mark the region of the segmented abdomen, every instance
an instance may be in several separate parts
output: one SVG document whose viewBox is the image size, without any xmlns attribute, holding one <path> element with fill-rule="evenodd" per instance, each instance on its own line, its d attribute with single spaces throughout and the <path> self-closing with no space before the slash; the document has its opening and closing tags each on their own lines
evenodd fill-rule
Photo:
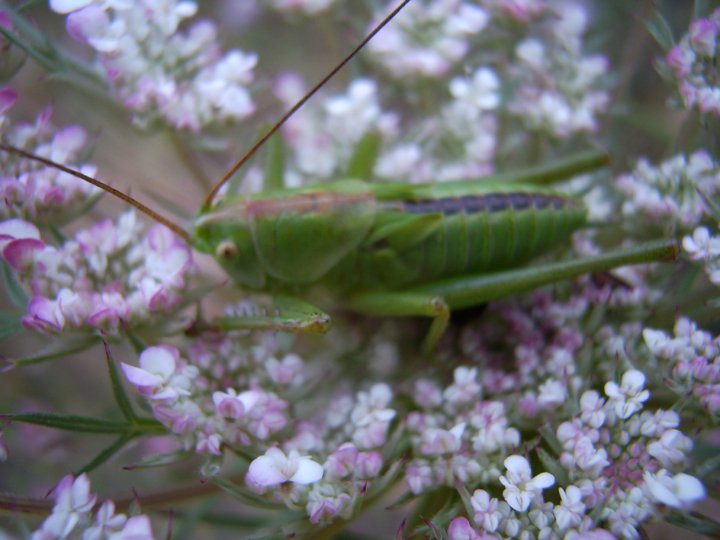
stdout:
<svg viewBox="0 0 720 540">
<path fill-rule="evenodd" d="M 505 189 L 500 191 L 467 193 L 467 188 L 456 195 L 443 190 L 441 197 L 430 197 L 409 201 L 396 201 L 387 203 L 398 216 L 433 216 L 437 218 L 428 235 L 417 242 L 398 247 L 393 245 L 392 238 L 362 245 L 341 263 L 332 277 L 349 287 L 395 289 L 455 276 L 487 273 L 517 266 L 557 246 L 585 223 L 586 211 L 582 203 L 573 198 L 527 188 Z"/>
</svg>

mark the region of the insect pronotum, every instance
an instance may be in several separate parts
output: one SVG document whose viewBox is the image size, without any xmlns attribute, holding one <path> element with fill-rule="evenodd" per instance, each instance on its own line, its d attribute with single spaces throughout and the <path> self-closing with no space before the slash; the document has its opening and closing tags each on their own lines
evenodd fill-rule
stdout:
<svg viewBox="0 0 720 540">
<path fill-rule="evenodd" d="M 221 319 L 217 327 L 324 333 L 330 328 L 330 316 L 307 301 L 318 286 L 331 291 L 337 303 L 352 311 L 372 316 L 421 316 L 433 319 L 423 347 L 431 350 L 445 330 L 451 310 L 472 306 L 586 273 L 607 270 L 619 266 L 675 257 L 674 241 L 664 240 L 584 258 L 523 267 L 529 260 L 556 247 L 586 222 L 586 210 L 580 200 L 555 192 L 545 185 L 603 166 L 607 159 L 602 153 L 589 152 L 561 161 L 510 174 L 438 184 L 373 183 L 367 178 L 351 178 L 294 189 L 277 189 L 249 196 L 229 196 L 214 203 L 219 188 L 329 79 L 407 4 L 405 0 L 372 31 L 353 51 L 280 119 L 213 187 L 188 231 L 119 191 L 57 163 L 1 143 L 0 148 L 63 170 L 95 185 L 130 204 L 171 229 L 200 251 L 213 255 L 232 278 L 243 288 L 274 294 L 276 313 Z M 373 163 L 364 166 L 369 175 Z"/>
</svg>

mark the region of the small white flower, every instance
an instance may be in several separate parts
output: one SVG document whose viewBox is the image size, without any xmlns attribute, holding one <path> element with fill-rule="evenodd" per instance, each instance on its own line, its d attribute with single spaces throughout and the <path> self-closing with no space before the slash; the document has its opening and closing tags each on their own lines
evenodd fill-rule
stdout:
<svg viewBox="0 0 720 540">
<path fill-rule="evenodd" d="M 692 448 L 692 440 L 676 429 L 668 429 L 662 433 L 659 440 L 654 441 L 647 445 L 647 449 L 648 453 L 659 461 L 665 466 L 670 466 L 684 461 L 688 453 Z"/>
<path fill-rule="evenodd" d="M 605 388 L 606 395 L 610 398 L 610 402 L 613 406 L 615 413 L 622 419 L 626 419 L 642 409 L 644 403 L 650 396 L 650 392 L 644 389 L 646 379 L 644 374 L 637 370 L 629 370 L 623 375 L 620 386 L 613 382 L 606 383 Z"/>
<path fill-rule="evenodd" d="M 261 398 L 260 392 L 249 390 L 239 394 L 233 389 L 228 389 L 227 392 L 214 392 L 212 397 L 214 405 L 225 418 L 237 420 L 252 410 Z"/>
<path fill-rule="evenodd" d="M 590 390 L 583 393 L 580 399 L 581 414 L 581 418 L 585 424 L 592 428 L 598 428 L 603 425 L 605 418 L 605 413 L 603 409 L 604 401 L 600 396 L 599 393 L 593 390 Z"/>
<path fill-rule="evenodd" d="M 286 482 L 290 482 L 304 485 L 314 483 L 320 480 L 323 475 L 323 467 L 308 456 L 300 456 L 297 451 L 291 450 L 287 455 L 277 447 L 272 447 L 266 451 L 264 455 L 256 458 L 250 464 L 246 478 L 248 484 L 260 487 L 272 487 Z"/>
<path fill-rule="evenodd" d="M 645 343 L 652 353 L 655 354 L 665 356 L 669 349 L 671 340 L 667 333 L 662 331 L 649 328 L 645 328 L 642 333 Z"/>
<path fill-rule="evenodd" d="M 449 523 L 447 534 L 448 540 L 480 540 L 481 536 L 473 529 L 466 517 L 456 517 Z"/>
<path fill-rule="evenodd" d="M 64 14 L 72 12 L 83 8 L 93 3 L 93 0 L 49 0 L 50 8 L 54 11 L 58 13 Z"/>
<path fill-rule="evenodd" d="M 644 473 L 643 478 L 645 482 L 645 486 L 654 500 L 665 505 L 678 508 L 686 507 L 705 497 L 705 491 L 701 482 L 695 477 L 682 473 L 676 475 L 671 477 L 667 470 L 663 469 L 654 474 L 648 471 Z"/>
<path fill-rule="evenodd" d="M 531 469 L 529 463 L 526 458 L 518 455 L 512 455 L 505 459 L 504 464 L 507 470 L 506 475 L 499 476 L 499 479 L 506 489 L 503 492 L 503 496 L 510 507 L 519 512 L 525 512 L 531 504 L 533 498 L 540 494 L 542 490 L 555 484 L 555 479 L 552 474 L 545 472 L 539 474 L 531 478 Z"/>
<path fill-rule="evenodd" d="M 305 367 L 301 358 L 295 354 L 286 354 L 281 361 L 274 357 L 272 357 L 265 362 L 265 368 L 273 382 L 279 385 L 295 387 L 302 385 L 305 379 Z"/>
<path fill-rule="evenodd" d="M 556 407 L 564 403 L 567 397 L 567 389 L 565 384 L 560 381 L 552 379 L 549 379 L 539 387 L 539 393 L 538 402 L 542 408 L 549 408 Z"/>
<path fill-rule="evenodd" d="M 56 488 L 55 497 L 55 504 L 51 514 L 43 523 L 40 530 L 34 532 L 33 539 L 41 540 L 47 538 L 67 538 L 80 522 L 86 520 L 96 501 L 96 496 L 90 490 L 90 481 L 85 473 L 75 478 L 70 475 L 63 478 Z"/>
<path fill-rule="evenodd" d="M 448 387 L 444 392 L 444 396 L 445 400 L 451 403 L 469 402 L 477 399 L 480 395 L 481 387 L 477 381 L 477 369 L 461 366 L 454 369 L 454 384 Z"/>
<path fill-rule="evenodd" d="M 96 512 L 95 523 L 84 532 L 83 536 L 83 540 L 100 540 L 106 538 L 112 538 L 112 533 L 117 533 L 125 524 L 128 518 L 123 514 L 115 514 L 115 506 L 113 502 L 109 500 L 104 502 Z"/>
<path fill-rule="evenodd" d="M 495 532 L 498 528 L 502 517 L 502 513 L 499 509 L 499 502 L 496 498 L 491 498 L 489 494 L 484 490 L 478 489 L 473 494 L 471 500 L 471 504 L 475 512 L 472 520 L 485 531 L 490 532 Z"/>
<path fill-rule="evenodd" d="M 480 68 L 474 74 L 471 79 L 463 78 L 454 78 L 450 84 L 450 91 L 454 98 L 467 104 L 469 110 L 474 110 L 478 111 L 495 109 L 499 105 L 500 99 L 499 91 L 500 83 L 498 78 L 494 71 L 488 68 Z"/>
<path fill-rule="evenodd" d="M 109 540 L 153 540 L 155 537 L 153 533 L 150 518 L 146 515 L 138 515 L 129 518 L 125 523 L 122 530 L 109 536 Z"/>
<path fill-rule="evenodd" d="M 139 391 L 152 399 L 175 399 L 178 395 L 177 391 L 169 385 L 179 359 L 179 352 L 171 346 L 157 346 L 146 349 L 139 358 L 140 368 L 122 362 L 121 367 L 127 379 L 137 387 Z"/>
<path fill-rule="evenodd" d="M 423 431 L 420 450 L 423 455 L 436 455 L 451 454 L 456 452 L 460 449 L 462 442 L 462 438 L 466 425 L 464 422 L 455 426 L 449 431 L 444 429 L 436 428 L 429 428 Z"/>
<path fill-rule="evenodd" d="M 692 236 L 688 235 L 683 238 L 682 244 L 683 248 L 691 259 L 696 260 L 702 260 L 720 256 L 720 238 L 711 236 L 706 227 L 697 227 L 693 232 Z"/>
<path fill-rule="evenodd" d="M 582 522 L 586 507 L 582 500 L 582 493 L 579 487 L 572 485 L 566 489 L 559 488 L 561 500 L 561 504 L 554 507 L 553 511 L 559 530 L 565 530 L 571 527 L 578 527 Z"/>
</svg>

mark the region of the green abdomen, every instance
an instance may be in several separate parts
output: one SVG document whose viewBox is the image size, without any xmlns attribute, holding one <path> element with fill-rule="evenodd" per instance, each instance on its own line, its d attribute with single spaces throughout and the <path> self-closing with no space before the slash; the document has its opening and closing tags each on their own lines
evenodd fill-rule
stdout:
<svg viewBox="0 0 720 540">
<path fill-rule="evenodd" d="M 506 188 L 501 190 L 479 187 L 469 193 L 466 185 L 454 193 L 452 187 L 445 187 L 435 192 L 428 190 L 428 197 L 410 201 L 386 202 L 398 220 L 410 220 L 414 217 L 425 218 L 426 231 L 410 242 L 405 236 L 399 241 L 393 236 L 363 243 L 340 262 L 323 281 L 349 293 L 359 290 L 399 289 L 455 276 L 487 273 L 518 266 L 532 258 L 553 249 L 585 223 L 587 211 L 578 200 L 534 188 Z M 427 226 L 427 218 L 432 219 L 432 226 Z M 374 236 L 371 230 L 368 240 Z"/>
</svg>

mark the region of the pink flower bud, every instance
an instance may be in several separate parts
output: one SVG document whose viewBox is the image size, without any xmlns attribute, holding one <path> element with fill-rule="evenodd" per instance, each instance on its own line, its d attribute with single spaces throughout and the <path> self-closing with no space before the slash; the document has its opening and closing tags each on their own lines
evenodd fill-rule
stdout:
<svg viewBox="0 0 720 540">
<path fill-rule="evenodd" d="M 65 319 L 56 303 L 42 296 L 36 296 L 31 299 L 27 309 L 27 313 L 22 319 L 22 325 L 31 330 L 47 333 L 58 332 L 62 330 L 65 324 Z"/>
<path fill-rule="evenodd" d="M 19 272 L 25 272 L 31 269 L 34 264 L 34 257 L 36 252 L 43 250 L 46 244 L 40 240 L 28 238 L 9 241 L 2 250 L 3 257 L 13 269 Z"/>
<path fill-rule="evenodd" d="M 378 452 L 371 451 L 373 452 L 360 452 L 358 455 L 355 468 L 355 477 L 362 479 L 373 479 L 377 477 L 380 472 L 383 463 L 381 454 Z"/>
<path fill-rule="evenodd" d="M 325 465 L 325 469 L 330 477 L 343 478 L 353 473 L 355 469 L 356 463 L 358 456 L 358 450 L 352 443 L 344 443 L 327 458 Z"/>
<path fill-rule="evenodd" d="M 0 91 L 0 114 L 4 114 L 8 109 L 10 109 L 17 99 L 18 95 L 13 89 L 9 88 L 2 88 Z M 7 27 L 3 22 L 5 20 L 2 15 L 8 16 L 3 13 L 5 12 L 0 12 L 0 26 Z"/>
<path fill-rule="evenodd" d="M 689 37 L 690 43 L 694 51 L 703 56 L 713 58 L 716 52 L 718 30 L 718 24 L 714 21 L 707 19 L 697 19 L 690 24 Z"/>
<path fill-rule="evenodd" d="M 244 404 L 235 396 L 231 394 L 222 392 L 213 392 L 213 401 L 218 412 L 227 419 L 236 420 L 244 416 L 246 411 Z"/>
</svg>

